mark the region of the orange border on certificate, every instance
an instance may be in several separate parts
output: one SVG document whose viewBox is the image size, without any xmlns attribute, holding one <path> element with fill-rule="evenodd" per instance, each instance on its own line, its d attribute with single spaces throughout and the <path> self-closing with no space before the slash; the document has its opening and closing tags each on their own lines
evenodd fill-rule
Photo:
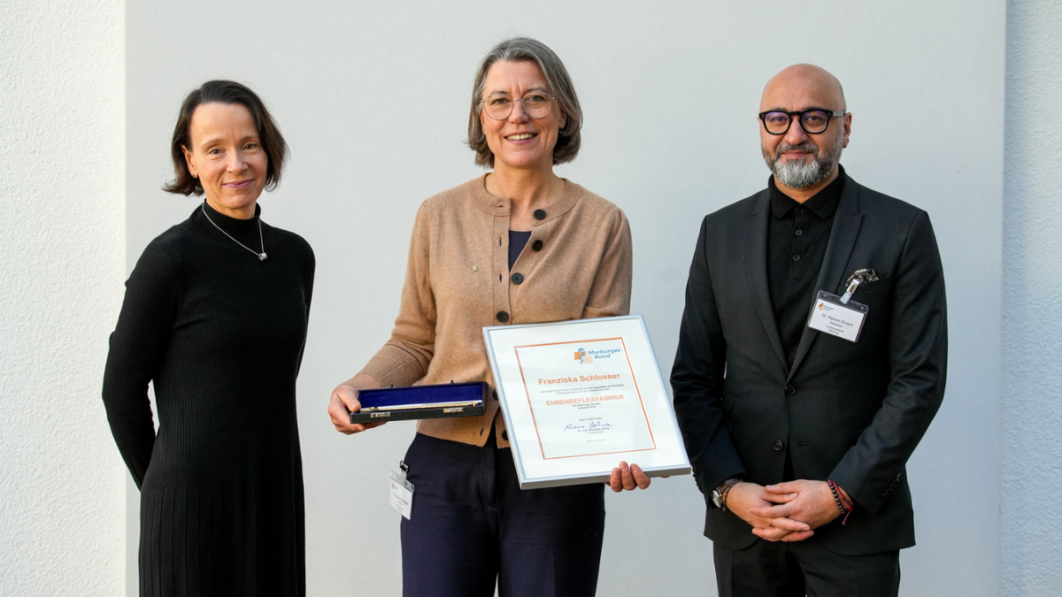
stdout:
<svg viewBox="0 0 1062 597">
<path fill-rule="evenodd" d="M 525 392 L 525 396 L 527 400 L 543 461 L 549 460 L 607 455 L 621 453 L 629 453 L 656 450 L 655 436 L 646 411 L 638 382 L 629 358 L 629 354 L 623 337 L 613 337 L 588 340 L 572 341 L 516 346 L 513 347 Z M 546 346 L 554 346 L 570 344 L 587 344 L 593 342 L 607 341 L 618 340 L 623 346 L 624 353 L 632 379 L 649 433 L 652 444 L 652 448 L 644 448 L 632 450 L 621 450 L 609 452 L 564 456 L 546 457 L 538 428 L 533 406 L 531 402 L 519 353 L 519 349 Z"/>
</svg>

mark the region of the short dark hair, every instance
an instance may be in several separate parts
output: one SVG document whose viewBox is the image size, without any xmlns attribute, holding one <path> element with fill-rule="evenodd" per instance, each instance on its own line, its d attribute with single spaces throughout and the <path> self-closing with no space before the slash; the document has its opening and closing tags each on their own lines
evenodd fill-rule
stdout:
<svg viewBox="0 0 1062 597">
<path fill-rule="evenodd" d="M 237 104 L 244 105 L 252 115 L 262 148 L 268 158 L 265 189 L 271 191 L 279 184 L 284 161 L 288 153 L 288 147 L 273 118 L 260 98 L 249 88 L 239 83 L 226 80 L 213 80 L 192 91 L 183 102 L 171 141 L 171 154 L 175 175 L 175 179 L 162 187 L 164 191 L 186 195 L 203 195 L 202 183 L 190 173 L 182 148 L 191 148 L 190 129 L 193 114 L 198 106 L 206 103 Z"/>
<path fill-rule="evenodd" d="M 578 153 L 581 142 L 581 127 L 583 116 L 573 84 L 567 71 L 560 59 L 548 46 L 534 39 L 517 37 L 502 41 L 489 51 L 478 67 L 474 83 L 468 133 L 468 144 L 476 153 L 476 165 L 494 167 L 494 155 L 489 148 L 479 117 L 486 76 L 492 65 L 497 61 L 532 62 L 539 67 L 566 118 L 565 126 L 560 129 L 553 153 L 553 164 L 559 164 L 572 161 Z"/>
</svg>

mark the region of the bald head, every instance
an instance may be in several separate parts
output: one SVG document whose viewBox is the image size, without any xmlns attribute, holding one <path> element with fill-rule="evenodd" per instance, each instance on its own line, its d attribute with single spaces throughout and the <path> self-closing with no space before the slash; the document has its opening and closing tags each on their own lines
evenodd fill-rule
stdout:
<svg viewBox="0 0 1062 597">
<path fill-rule="evenodd" d="M 843 90 L 839 80 L 826 70 L 812 64 L 796 64 L 784 69 L 769 80 L 764 89 L 761 99 L 761 112 L 772 109 L 801 110 L 810 107 L 818 107 L 833 110 L 846 110 L 846 105 Z"/>
</svg>

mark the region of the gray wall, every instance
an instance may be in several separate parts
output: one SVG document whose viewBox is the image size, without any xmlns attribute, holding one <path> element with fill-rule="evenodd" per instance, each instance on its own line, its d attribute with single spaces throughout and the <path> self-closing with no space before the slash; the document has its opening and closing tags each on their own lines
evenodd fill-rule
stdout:
<svg viewBox="0 0 1062 597">
<path fill-rule="evenodd" d="M 789 63 L 810 60 L 833 70 L 845 85 L 855 125 L 844 163 L 858 181 L 928 209 L 942 246 L 949 291 L 953 346 L 948 394 L 940 415 L 910 464 L 920 545 L 903 553 L 904 595 L 1045 595 L 1062 593 L 1054 570 L 1062 554 L 1050 531 L 1062 516 L 1044 497 L 1058 492 L 1061 334 L 1058 193 L 1048 185 L 1059 172 L 1054 99 L 1060 96 L 1062 6 L 1053 0 L 867 4 L 816 2 L 797 12 L 781 1 L 644 7 L 635 2 L 545 3 L 535 10 L 469 3 L 380 5 L 307 2 L 296 9 L 281 3 L 184 3 L 180 7 L 108 0 L 80 8 L 66 3 L 10 1 L 0 18 L 0 305 L 0 391 L 6 411 L 0 425 L 0 595 L 113 595 L 135 580 L 135 555 L 136 505 L 126 473 L 107 433 L 98 391 L 107 334 L 116 316 L 123 273 L 153 236 L 188 215 L 195 203 L 157 190 L 170 175 L 165 149 L 179 102 L 187 91 L 209 77 L 231 77 L 254 86 L 273 108 L 294 152 L 281 190 L 262 200 L 266 221 L 302 233 L 317 250 L 319 270 L 307 357 L 300 383 L 300 422 L 306 465 L 309 582 L 312 595 L 398 595 L 397 515 L 386 507 L 385 477 L 412 437 L 412 424 L 393 424 L 353 439 L 332 432 L 324 410 L 330 388 L 356 370 L 386 338 L 395 313 L 414 210 L 423 198 L 478 174 L 462 141 L 473 66 L 489 45 L 510 34 L 535 35 L 557 50 L 575 78 L 588 118 L 583 154 L 559 172 L 616 202 L 631 217 L 636 249 L 634 311 L 644 314 L 665 371 L 674 348 L 682 284 L 700 216 L 762 187 L 768 175 L 757 153 L 755 110 L 764 80 Z M 711 595 L 710 543 L 698 535 L 704 509 L 689 477 L 656 481 L 648 492 L 610 497 L 601 593 Z M 773 10 L 785 16 L 775 28 L 765 20 Z"/>
<path fill-rule="evenodd" d="M 1062 444 L 1062 264 L 1062 194 L 1058 187 L 1062 174 L 1062 119 L 1053 118 L 1062 90 L 1062 6 L 1058 2 L 1008 2 L 1007 70 L 1005 162 L 1003 323 L 1004 377 L 1001 510 L 1003 532 L 1001 546 L 1003 595 L 1062 595 L 1062 578 L 1057 571 L 1062 558 L 1062 544 L 1053 532 L 1062 518 L 1051 498 L 1062 492 Z"/>
</svg>

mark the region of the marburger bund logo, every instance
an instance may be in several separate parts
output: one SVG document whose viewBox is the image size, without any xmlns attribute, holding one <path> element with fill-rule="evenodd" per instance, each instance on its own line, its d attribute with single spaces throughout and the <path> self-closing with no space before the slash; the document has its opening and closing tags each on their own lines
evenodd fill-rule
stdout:
<svg viewBox="0 0 1062 597">
<path fill-rule="evenodd" d="M 610 358 L 614 354 L 622 352 L 620 348 L 610 349 L 590 350 L 588 351 L 581 347 L 576 351 L 574 353 L 574 360 L 580 361 L 580 364 L 592 364 L 597 359 L 605 359 Z"/>
</svg>

